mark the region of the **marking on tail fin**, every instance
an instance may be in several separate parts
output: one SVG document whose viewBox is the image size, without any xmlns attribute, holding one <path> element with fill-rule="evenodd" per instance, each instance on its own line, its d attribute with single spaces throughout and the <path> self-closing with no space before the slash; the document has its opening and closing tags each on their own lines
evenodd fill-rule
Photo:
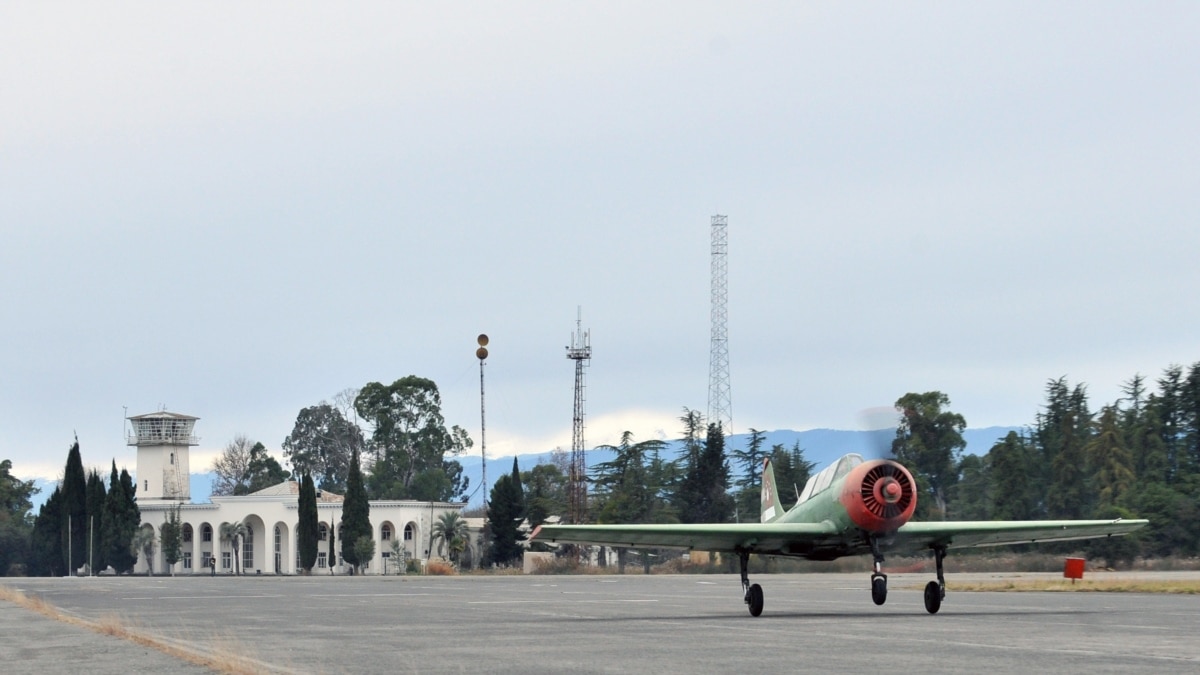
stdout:
<svg viewBox="0 0 1200 675">
<path fill-rule="evenodd" d="M 765 523 L 771 522 L 783 515 L 784 511 L 781 505 L 774 475 L 773 466 L 769 457 L 764 459 L 762 479 L 760 522 Z"/>
</svg>

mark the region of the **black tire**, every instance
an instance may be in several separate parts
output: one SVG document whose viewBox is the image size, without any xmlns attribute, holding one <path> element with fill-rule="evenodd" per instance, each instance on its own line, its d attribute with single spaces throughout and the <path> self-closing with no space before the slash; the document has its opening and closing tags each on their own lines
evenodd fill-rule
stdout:
<svg viewBox="0 0 1200 675">
<path fill-rule="evenodd" d="M 942 599 L 942 591 L 938 582 L 934 581 L 930 581 L 926 586 L 924 592 L 924 602 L 926 610 L 931 614 L 935 614 L 939 611 Z"/>
<path fill-rule="evenodd" d="M 887 583 L 885 578 L 881 577 L 874 577 L 872 580 L 872 599 L 875 604 L 881 606 L 886 603 L 887 593 Z"/>
<path fill-rule="evenodd" d="M 751 616 L 757 617 L 761 615 L 764 607 L 764 594 L 760 585 L 756 584 L 752 584 L 748 590 L 748 607 Z"/>
</svg>

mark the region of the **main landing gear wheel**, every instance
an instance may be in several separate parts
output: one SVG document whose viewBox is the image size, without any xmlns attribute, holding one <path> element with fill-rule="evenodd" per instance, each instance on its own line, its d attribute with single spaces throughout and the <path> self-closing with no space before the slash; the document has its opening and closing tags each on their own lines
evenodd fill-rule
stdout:
<svg viewBox="0 0 1200 675">
<path fill-rule="evenodd" d="M 887 594 L 887 586 L 886 577 L 882 576 L 872 576 L 871 587 L 872 600 L 875 604 L 881 606 L 886 602 Z"/>
<path fill-rule="evenodd" d="M 927 611 L 931 614 L 935 614 L 939 611 L 942 599 L 942 591 L 941 587 L 937 581 L 929 581 L 925 587 L 924 592 L 924 604 Z"/>
<path fill-rule="evenodd" d="M 760 616 L 763 610 L 764 604 L 764 596 L 762 588 L 759 584 L 752 584 L 748 590 L 746 598 L 750 615 L 756 617 Z"/>
<path fill-rule="evenodd" d="M 946 546 L 932 546 L 935 558 L 937 581 L 932 581 L 927 584 L 924 591 L 924 602 L 926 610 L 931 614 L 935 614 L 939 611 L 941 603 L 945 596 L 944 559 L 947 553 Z"/>
<path fill-rule="evenodd" d="M 760 585 L 756 584 L 750 584 L 748 577 L 749 551 L 743 550 L 738 550 L 739 562 L 741 581 L 744 593 L 744 601 L 747 605 L 751 616 L 756 617 L 760 616 L 763 610 L 764 604 L 764 594 Z"/>
<path fill-rule="evenodd" d="M 873 572 L 871 576 L 871 587 L 872 599 L 875 604 L 879 606 L 883 605 L 886 601 L 887 595 L 887 576 L 882 571 L 882 564 L 884 560 L 877 538 L 873 535 L 868 538 L 873 556 Z"/>
</svg>

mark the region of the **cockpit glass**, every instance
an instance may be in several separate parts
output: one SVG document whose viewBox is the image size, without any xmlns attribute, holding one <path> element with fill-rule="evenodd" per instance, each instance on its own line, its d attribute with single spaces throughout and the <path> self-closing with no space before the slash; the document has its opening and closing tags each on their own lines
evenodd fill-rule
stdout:
<svg viewBox="0 0 1200 675">
<path fill-rule="evenodd" d="M 846 475 L 854 468 L 865 462 L 861 455 L 851 453 L 844 456 L 815 475 L 810 478 L 800 496 L 798 503 L 803 503 L 813 496 L 825 490 L 836 480 Z"/>
</svg>

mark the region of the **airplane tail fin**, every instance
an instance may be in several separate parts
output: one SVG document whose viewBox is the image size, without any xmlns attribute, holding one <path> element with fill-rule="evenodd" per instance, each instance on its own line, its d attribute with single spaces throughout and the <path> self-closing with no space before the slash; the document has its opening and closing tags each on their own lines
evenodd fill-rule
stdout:
<svg viewBox="0 0 1200 675">
<path fill-rule="evenodd" d="M 784 509 L 780 501 L 773 468 L 769 457 L 764 460 L 762 479 L 760 522 L 765 523 L 772 522 L 783 515 Z"/>
</svg>

